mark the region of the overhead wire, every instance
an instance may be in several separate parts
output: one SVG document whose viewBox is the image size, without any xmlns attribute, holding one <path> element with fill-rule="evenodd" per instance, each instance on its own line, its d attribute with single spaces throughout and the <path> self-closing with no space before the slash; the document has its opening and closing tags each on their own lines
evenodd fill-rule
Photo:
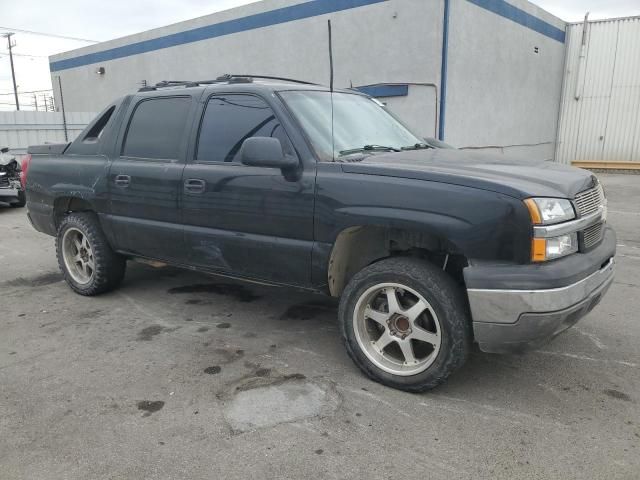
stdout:
<svg viewBox="0 0 640 480">
<path fill-rule="evenodd" d="M 32 30 L 20 29 L 8 27 L 0 26 L 0 29 L 5 30 L 9 32 L 16 32 L 44 36 L 55 38 L 86 42 L 89 43 L 99 43 L 99 40 L 94 40 L 77 37 L 68 36 L 50 33 L 34 31 Z"/>
</svg>

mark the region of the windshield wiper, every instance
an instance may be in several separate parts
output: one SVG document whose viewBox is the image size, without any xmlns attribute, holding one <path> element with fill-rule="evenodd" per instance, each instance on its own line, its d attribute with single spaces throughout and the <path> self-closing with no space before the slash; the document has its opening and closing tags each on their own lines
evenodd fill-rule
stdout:
<svg viewBox="0 0 640 480">
<path fill-rule="evenodd" d="M 429 149 L 433 149 L 434 147 L 428 144 L 424 143 L 416 143 L 416 144 L 408 146 L 404 146 L 400 148 L 404 151 L 409 150 Z"/>
<path fill-rule="evenodd" d="M 365 145 L 365 146 L 358 148 L 344 150 L 340 151 L 340 155 L 347 155 L 360 152 L 367 151 L 389 151 L 400 152 L 401 150 L 395 147 L 386 146 L 378 145 Z"/>
</svg>

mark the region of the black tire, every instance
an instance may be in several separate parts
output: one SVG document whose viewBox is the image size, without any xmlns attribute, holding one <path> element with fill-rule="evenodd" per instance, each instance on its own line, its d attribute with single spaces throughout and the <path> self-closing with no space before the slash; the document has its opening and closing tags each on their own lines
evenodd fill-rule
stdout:
<svg viewBox="0 0 640 480">
<path fill-rule="evenodd" d="M 342 294 L 339 310 L 339 318 L 343 339 L 348 353 L 356 365 L 371 379 L 384 385 L 409 392 L 421 392 L 432 389 L 441 384 L 455 371 L 465 363 L 470 351 L 472 340 L 471 323 L 466 300 L 459 287 L 451 277 L 435 266 L 423 260 L 405 257 L 395 257 L 382 260 L 363 269 L 352 278 Z M 421 294 L 434 310 L 440 323 L 441 333 L 440 347 L 433 363 L 424 370 L 414 375 L 404 376 L 387 372 L 372 362 L 367 356 L 358 342 L 354 328 L 355 310 L 359 298 L 377 284 L 396 283 L 412 289 Z"/>
<path fill-rule="evenodd" d="M 11 207 L 16 208 L 21 208 L 25 206 L 26 204 L 26 196 L 25 191 L 19 191 L 18 194 L 18 201 L 17 203 L 13 203 L 12 202 Z"/>
<path fill-rule="evenodd" d="M 56 238 L 56 251 L 59 267 L 68 285 L 79 294 L 87 296 L 92 296 L 104 293 L 112 290 L 118 286 L 124 277 L 126 266 L 126 259 L 112 250 L 102 230 L 95 214 L 88 212 L 72 213 L 64 217 L 59 226 Z M 78 283 L 72 276 L 68 269 L 63 256 L 62 240 L 66 232 L 71 228 L 79 230 L 87 239 L 91 247 L 95 268 L 88 283 Z"/>
</svg>

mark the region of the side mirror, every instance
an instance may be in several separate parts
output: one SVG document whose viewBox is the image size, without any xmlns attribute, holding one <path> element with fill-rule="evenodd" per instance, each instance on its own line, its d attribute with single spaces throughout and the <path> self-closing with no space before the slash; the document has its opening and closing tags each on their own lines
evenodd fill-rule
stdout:
<svg viewBox="0 0 640 480">
<path fill-rule="evenodd" d="M 262 167 L 269 168 L 292 169 L 298 167 L 298 162 L 296 158 L 285 155 L 281 143 L 277 138 L 267 137 L 251 137 L 244 141 L 241 148 L 240 153 L 241 162 L 248 166 Z"/>
<path fill-rule="evenodd" d="M 7 153 L 9 150 L 9 148 L 7 147 L 3 147 L 0 149 L 0 153 Z"/>
</svg>

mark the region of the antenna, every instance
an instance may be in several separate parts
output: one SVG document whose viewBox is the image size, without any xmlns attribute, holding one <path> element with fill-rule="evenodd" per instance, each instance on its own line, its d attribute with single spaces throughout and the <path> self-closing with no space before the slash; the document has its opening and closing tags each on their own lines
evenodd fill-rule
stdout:
<svg viewBox="0 0 640 480">
<path fill-rule="evenodd" d="M 329 53 L 330 75 L 330 90 L 331 112 L 331 131 L 332 149 L 332 153 L 333 161 L 335 161 L 335 147 L 334 124 L 334 104 L 333 100 L 334 82 L 333 50 L 332 45 L 332 29 L 331 20 L 328 20 L 328 39 Z"/>
<path fill-rule="evenodd" d="M 332 29 L 331 20 L 328 20 L 328 33 L 329 51 L 330 73 L 330 89 L 332 93 L 334 89 L 334 73 L 333 60 L 332 37 Z"/>
</svg>

